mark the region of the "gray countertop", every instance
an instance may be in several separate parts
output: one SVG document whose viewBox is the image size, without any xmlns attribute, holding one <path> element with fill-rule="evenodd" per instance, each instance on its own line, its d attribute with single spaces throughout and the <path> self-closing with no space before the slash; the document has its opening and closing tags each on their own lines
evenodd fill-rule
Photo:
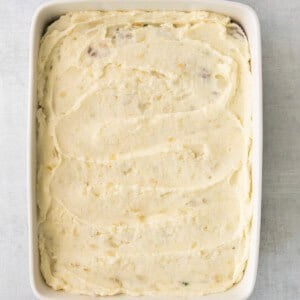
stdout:
<svg viewBox="0 0 300 300">
<path fill-rule="evenodd" d="M 300 299 L 300 159 L 300 0 L 244 0 L 240 2 L 251 5 L 257 12 L 261 21 L 262 33 L 264 93 L 264 154 L 261 243 L 258 275 L 254 293 L 251 299 Z M 44 1 L 38 0 L 0 0 L 0 180 L 0 299 L 34 299 L 29 283 L 28 268 L 27 219 L 25 148 L 26 141 L 28 62 L 28 47 L 30 23 L 35 8 Z"/>
</svg>

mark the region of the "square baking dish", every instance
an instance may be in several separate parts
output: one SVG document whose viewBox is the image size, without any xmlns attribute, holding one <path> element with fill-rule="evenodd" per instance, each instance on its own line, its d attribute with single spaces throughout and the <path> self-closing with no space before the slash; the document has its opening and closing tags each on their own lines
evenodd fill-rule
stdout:
<svg viewBox="0 0 300 300">
<path fill-rule="evenodd" d="M 253 214 L 251 232 L 251 242 L 248 263 L 242 280 L 230 289 L 222 293 L 196 297 L 192 296 L 177 297 L 159 296 L 142 296 L 143 300 L 173 299 L 226 300 L 245 299 L 249 297 L 254 287 L 257 271 L 259 247 L 261 204 L 262 162 L 262 90 L 260 25 L 256 14 L 252 8 L 243 4 L 221 0 L 162 0 L 158 1 L 124 0 L 100 0 L 74 1 L 69 0 L 48 3 L 39 7 L 35 13 L 32 23 L 30 42 L 29 88 L 28 121 L 27 165 L 29 241 L 29 259 L 30 281 L 35 296 L 39 299 L 54 299 L 77 300 L 90 299 L 94 297 L 79 295 L 73 295 L 56 291 L 46 285 L 40 272 L 39 263 L 37 211 L 35 192 L 36 186 L 36 119 L 37 59 L 40 40 L 47 26 L 61 15 L 69 11 L 92 10 L 176 10 L 180 11 L 203 10 L 211 11 L 227 15 L 242 26 L 248 38 L 251 55 L 251 65 L 254 83 L 252 114 L 253 129 L 252 160 L 252 196 Z M 138 298 L 124 295 L 109 297 L 104 298 L 108 300 L 119 299 L 127 300 Z"/>
</svg>

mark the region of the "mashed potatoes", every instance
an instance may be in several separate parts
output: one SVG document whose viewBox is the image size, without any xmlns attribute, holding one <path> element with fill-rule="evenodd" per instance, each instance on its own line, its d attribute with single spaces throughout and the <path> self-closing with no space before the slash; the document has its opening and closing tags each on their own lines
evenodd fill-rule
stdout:
<svg viewBox="0 0 300 300">
<path fill-rule="evenodd" d="M 38 171 L 39 243 L 42 273 L 48 285 L 57 290 L 94 295 L 111 295 L 122 293 L 133 295 L 152 294 L 204 294 L 224 291 L 240 280 L 247 262 L 251 213 L 251 178 L 249 156 L 251 145 L 251 77 L 247 39 L 241 29 L 228 18 L 217 14 L 200 11 L 188 12 L 75 12 L 63 16 L 49 27 L 41 43 L 38 66 Z"/>
</svg>

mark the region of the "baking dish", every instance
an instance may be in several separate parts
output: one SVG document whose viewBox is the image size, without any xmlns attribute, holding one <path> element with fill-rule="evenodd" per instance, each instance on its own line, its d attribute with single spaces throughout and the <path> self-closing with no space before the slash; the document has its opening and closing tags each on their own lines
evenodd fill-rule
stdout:
<svg viewBox="0 0 300 300">
<path fill-rule="evenodd" d="M 35 195 L 36 177 L 36 115 L 36 72 L 38 48 L 40 39 L 47 25 L 61 15 L 69 11 L 88 10 L 130 10 L 134 9 L 149 10 L 179 10 L 183 11 L 196 10 L 206 10 L 228 15 L 243 27 L 248 37 L 251 54 L 251 64 L 254 81 L 254 90 L 252 114 L 253 122 L 252 174 L 252 192 L 253 214 L 251 233 L 251 241 L 249 258 L 245 273 L 241 281 L 229 290 L 222 293 L 205 296 L 191 297 L 186 296 L 178 299 L 207 299 L 212 300 L 225 299 L 246 299 L 251 293 L 254 287 L 258 261 L 260 222 L 261 198 L 262 142 L 262 88 L 261 65 L 261 47 L 259 23 L 256 14 L 250 7 L 238 3 L 220 0 L 164 0 L 160 1 L 116 0 L 99 0 L 95 1 L 66 1 L 52 2 L 39 7 L 33 18 L 31 34 L 29 103 L 28 120 L 28 158 L 27 162 L 28 178 L 29 239 L 30 267 L 30 280 L 35 296 L 41 299 L 66 299 L 72 300 L 91 299 L 91 297 L 75 295 L 55 291 L 46 285 L 39 270 L 39 258 L 37 228 L 37 209 Z M 169 299 L 165 296 L 143 296 L 143 300 L 158 299 Z M 105 297 L 106 300 L 121 298 L 125 300 L 133 299 L 136 297 L 123 296 Z"/>
</svg>

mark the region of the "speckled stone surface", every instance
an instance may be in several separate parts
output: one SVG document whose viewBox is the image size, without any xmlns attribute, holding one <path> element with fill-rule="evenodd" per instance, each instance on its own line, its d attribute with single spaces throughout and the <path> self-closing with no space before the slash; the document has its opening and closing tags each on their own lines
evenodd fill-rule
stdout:
<svg viewBox="0 0 300 300">
<path fill-rule="evenodd" d="M 262 33 L 264 93 L 264 156 L 262 222 L 260 257 L 257 282 L 251 299 L 270 299 L 275 300 L 300 299 L 300 184 L 300 33 L 300 0 L 242 0 L 241 2 L 251 5 L 257 12 L 261 21 Z M 0 180 L 0 299 L 35 299 L 29 285 L 28 266 L 27 219 L 25 150 L 26 140 L 28 65 L 28 48 L 30 24 L 34 10 L 45 1 L 37 0 L 14 0 L 10 1 L 0 0 Z"/>
</svg>

